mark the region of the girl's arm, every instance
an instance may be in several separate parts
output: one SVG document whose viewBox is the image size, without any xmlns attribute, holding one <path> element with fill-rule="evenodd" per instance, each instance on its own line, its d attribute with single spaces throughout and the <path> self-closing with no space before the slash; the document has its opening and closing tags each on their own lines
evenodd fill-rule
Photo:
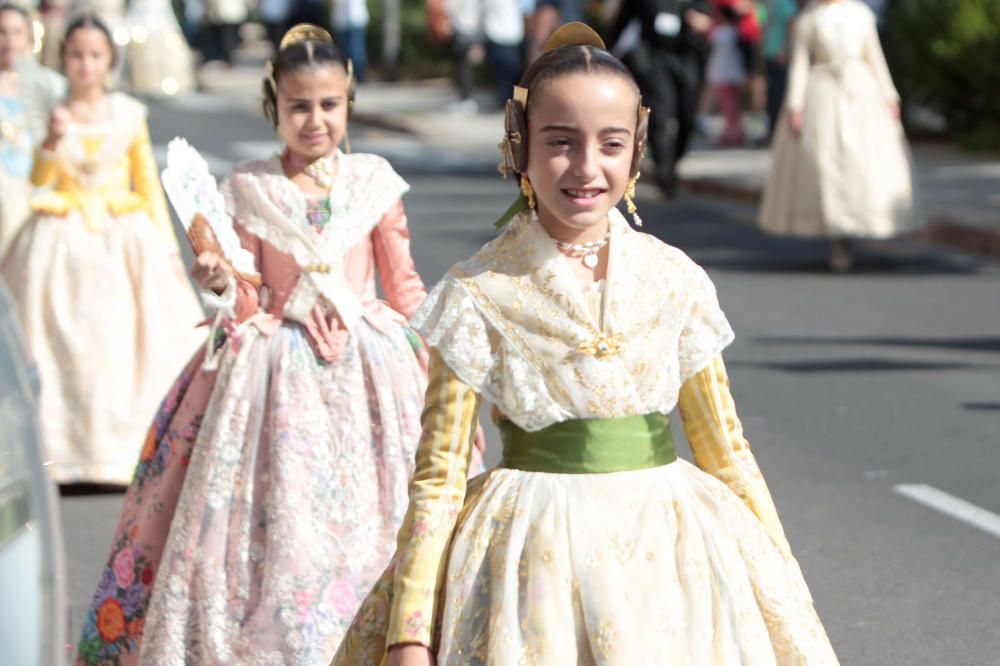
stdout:
<svg viewBox="0 0 1000 666">
<path fill-rule="evenodd" d="M 142 120 L 136 136 L 129 150 L 129 156 L 133 189 L 146 201 L 146 209 L 156 227 L 176 242 L 171 221 L 167 207 L 166 200 L 160 181 L 159 172 L 153 153 L 147 122 Z"/>
<path fill-rule="evenodd" d="M 447 366 L 438 352 L 431 349 L 430 374 L 422 419 L 423 433 L 416 457 L 416 466 L 410 485 L 408 511 L 398 535 L 396 566 L 386 645 L 412 644 L 431 645 L 446 568 L 447 551 L 458 516 L 464 502 L 473 439 L 482 398 L 459 379 Z"/>
<path fill-rule="evenodd" d="M 696 464 L 704 471 L 718 478 L 737 494 L 759 519 L 774 542 L 787 558 L 791 558 L 791 553 L 769 491 L 745 436 L 729 387 L 729 379 L 721 356 L 717 356 L 707 366 L 684 383 L 680 392 L 679 405 L 684 427 Z"/>
<path fill-rule="evenodd" d="M 810 67 L 809 44 L 810 39 L 808 22 L 810 14 L 801 14 L 792 24 L 789 30 L 789 38 L 791 42 L 791 56 L 788 75 L 788 84 L 785 105 L 791 112 L 801 112 L 804 105 Z"/>
<path fill-rule="evenodd" d="M 427 295 L 425 287 L 416 269 L 410 251 L 410 239 L 404 207 L 401 198 L 385 214 L 373 231 L 372 235 L 375 261 L 383 291 L 390 306 L 408 319 L 414 314 Z"/>
<path fill-rule="evenodd" d="M 864 29 L 866 35 L 864 44 L 863 55 L 865 60 L 871 67 L 887 101 L 893 103 L 899 103 L 899 94 L 892 80 L 883 51 L 880 44 L 874 19 L 866 17 Z"/>
</svg>

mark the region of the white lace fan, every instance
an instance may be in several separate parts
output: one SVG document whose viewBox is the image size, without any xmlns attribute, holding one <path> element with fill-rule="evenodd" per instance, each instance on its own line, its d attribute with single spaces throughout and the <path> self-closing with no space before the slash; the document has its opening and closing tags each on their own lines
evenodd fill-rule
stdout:
<svg viewBox="0 0 1000 666">
<path fill-rule="evenodd" d="M 196 254 L 206 251 L 214 251 L 229 262 L 240 278 L 259 286 L 260 278 L 256 273 L 253 254 L 242 247 L 230 217 L 226 212 L 223 198 L 205 160 L 184 138 L 176 137 L 167 146 L 167 165 L 161 176 L 164 190 L 184 226 L 189 240 Z"/>
</svg>

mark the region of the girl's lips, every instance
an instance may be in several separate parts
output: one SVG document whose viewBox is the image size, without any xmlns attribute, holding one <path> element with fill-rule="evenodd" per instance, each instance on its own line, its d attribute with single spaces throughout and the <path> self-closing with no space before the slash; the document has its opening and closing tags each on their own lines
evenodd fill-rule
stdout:
<svg viewBox="0 0 1000 666">
<path fill-rule="evenodd" d="M 596 202 L 607 190 L 600 188 L 564 188 L 560 190 L 573 204 L 586 207 Z"/>
</svg>

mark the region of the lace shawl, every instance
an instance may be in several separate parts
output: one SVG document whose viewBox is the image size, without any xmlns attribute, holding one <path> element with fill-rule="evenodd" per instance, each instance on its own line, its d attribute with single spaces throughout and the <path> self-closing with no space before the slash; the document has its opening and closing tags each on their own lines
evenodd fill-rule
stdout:
<svg viewBox="0 0 1000 666">
<path fill-rule="evenodd" d="M 284 175 L 279 154 L 263 161 L 252 161 L 239 164 L 220 186 L 228 213 L 250 233 L 292 257 L 302 270 L 302 277 L 286 303 L 284 315 L 304 322 L 315 303 L 324 300 L 336 309 L 346 327 L 351 331 L 361 316 L 361 303 L 342 277 L 343 260 L 347 250 L 363 239 L 375 227 L 390 208 L 410 188 L 384 158 L 369 154 L 344 154 L 338 152 L 339 169 L 329 195 L 332 214 L 330 221 L 320 233 L 307 224 L 305 195 Z"/>
<path fill-rule="evenodd" d="M 532 212 L 519 215 L 501 236 L 487 244 L 472 258 L 454 266 L 430 294 L 411 322 L 462 381 L 496 405 L 505 416 L 526 430 L 535 431 L 559 421 L 575 418 L 616 417 L 654 412 L 669 413 L 675 407 L 682 383 L 705 367 L 733 338 L 733 333 L 719 305 L 715 289 L 707 274 L 681 251 L 630 228 L 618 211 L 614 209 L 602 330 L 588 310 L 580 284 Z"/>
</svg>

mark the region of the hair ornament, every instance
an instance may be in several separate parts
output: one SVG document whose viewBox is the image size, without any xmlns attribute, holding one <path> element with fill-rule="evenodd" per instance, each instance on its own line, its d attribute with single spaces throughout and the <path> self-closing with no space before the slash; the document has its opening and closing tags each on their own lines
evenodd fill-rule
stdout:
<svg viewBox="0 0 1000 666">
<path fill-rule="evenodd" d="M 606 50 L 606 45 L 597 32 L 583 22 L 570 22 L 561 26 L 553 32 L 543 47 L 543 53 L 551 51 L 564 46 L 589 45 Z"/>
<path fill-rule="evenodd" d="M 330 33 L 319 26 L 307 23 L 299 23 L 288 30 L 282 38 L 280 42 L 278 50 L 281 51 L 294 44 L 306 41 L 315 41 L 332 44 L 334 41 Z"/>
</svg>

